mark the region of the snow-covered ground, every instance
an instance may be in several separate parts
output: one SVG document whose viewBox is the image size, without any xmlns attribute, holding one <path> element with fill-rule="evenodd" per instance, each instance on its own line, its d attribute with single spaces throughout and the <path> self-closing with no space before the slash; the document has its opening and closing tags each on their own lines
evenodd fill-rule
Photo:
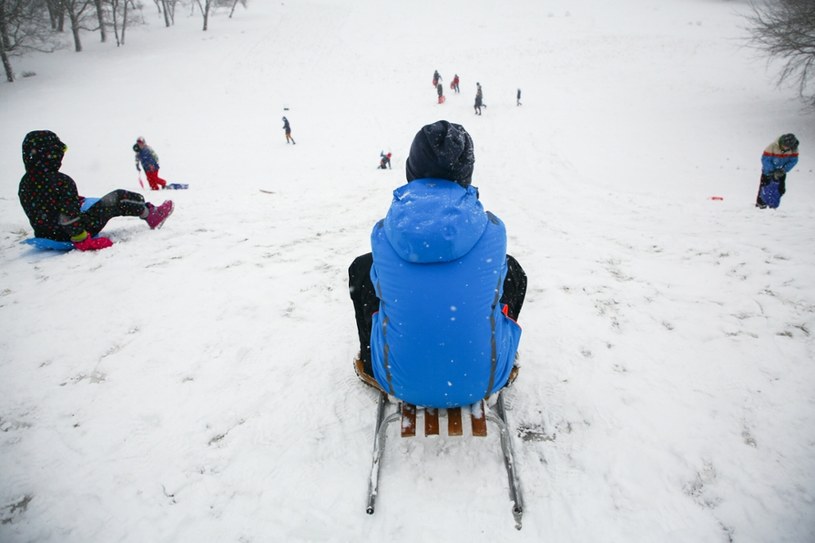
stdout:
<svg viewBox="0 0 815 543">
<path fill-rule="evenodd" d="M 813 113 L 803 113 L 793 90 L 777 87 L 764 57 L 744 45 L 746 0 L 493 1 L 254 0 L 231 19 L 217 13 L 204 34 L 199 15 L 179 10 L 176 26 L 166 29 L 151 3 L 144 12 L 149 25 L 130 28 L 122 49 L 84 34 L 86 50 L 16 58 L 14 69 L 38 74 L 0 87 L 0 542 L 288 541 L 811 542 L 815 539 L 815 197 Z M 463 124 L 474 137 L 480 200 L 507 223 L 510 251 L 529 273 L 529 291 L 522 315 L 522 374 L 506 396 L 526 505 L 523 530 L 515 531 L 496 431 L 488 437 L 389 439 L 375 516 L 364 513 L 377 395 L 357 381 L 350 364 L 357 347 L 346 270 L 353 257 L 368 250 L 369 229 L 387 210 L 392 190 L 404 182 L 403 164 L 413 136 L 422 125 L 442 118 Z M 161 156 L 164 179 L 192 184 L 190 190 L 146 195 L 156 203 L 171 196 L 178 207 L 161 231 L 151 231 L 138 219 L 116 219 L 105 229 L 116 245 L 99 253 L 38 253 L 18 243 L 32 233 L 15 195 L 23 169 L 19 145 L 28 130 L 53 129 L 69 146 L 63 168 L 89 196 L 120 187 L 140 191 L 130 146 L 142 134 Z M 785 131 L 799 136 L 801 157 L 778 211 L 754 209 L 762 148 Z M 447 102 L 438 106 L 431 79 L 434 68 L 443 75 Z M 485 114 L 472 115 L 476 80 L 484 87 Z M 380 149 L 394 152 L 393 171 L 376 170 Z M 297 146 L 285 144 L 281 115 L 290 118 Z M 461 95 L 452 95 L 447 85 L 455 72 L 461 76 Z"/>
</svg>

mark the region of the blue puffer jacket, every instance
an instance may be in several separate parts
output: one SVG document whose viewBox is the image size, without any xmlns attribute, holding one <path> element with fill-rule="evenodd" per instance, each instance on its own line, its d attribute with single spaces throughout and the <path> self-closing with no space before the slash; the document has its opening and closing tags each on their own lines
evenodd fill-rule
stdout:
<svg viewBox="0 0 815 543">
<path fill-rule="evenodd" d="M 464 188 L 453 182 L 436 179 L 417 179 L 397 189 L 388 215 L 374 227 L 371 238 L 373 257 L 371 278 L 381 305 L 373 320 L 371 346 L 374 375 L 384 390 L 404 401 L 426 407 L 448 407 L 468 405 L 500 390 L 507 382 L 521 335 L 520 326 L 503 314 L 500 299 L 507 270 L 505 226 L 497 217 L 484 211 L 474 187 Z"/>
<path fill-rule="evenodd" d="M 769 175 L 774 171 L 778 169 L 783 169 L 785 173 L 789 173 L 798 162 L 799 158 L 799 154 L 797 150 L 782 150 L 777 140 L 765 149 L 762 155 L 762 174 Z"/>
</svg>

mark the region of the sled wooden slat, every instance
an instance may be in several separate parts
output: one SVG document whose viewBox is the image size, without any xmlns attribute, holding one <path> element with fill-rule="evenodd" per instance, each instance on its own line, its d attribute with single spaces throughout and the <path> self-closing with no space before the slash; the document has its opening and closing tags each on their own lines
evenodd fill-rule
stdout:
<svg viewBox="0 0 815 543">
<path fill-rule="evenodd" d="M 416 407 L 410 404 L 402 403 L 401 406 L 401 437 L 411 437 L 416 435 Z"/>
<path fill-rule="evenodd" d="M 448 418 L 448 436 L 463 436 L 463 429 L 461 412 L 461 408 L 451 408 L 447 410 Z"/>
<path fill-rule="evenodd" d="M 485 437 L 487 434 L 487 424 L 485 408 L 484 408 L 483 400 L 477 404 L 473 404 L 470 408 L 471 412 L 472 435 L 478 437 Z"/>
<path fill-rule="evenodd" d="M 446 415 L 447 421 L 447 436 L 455 437 L 464 436 L 462 408 L 441 409 L 433 408 L 423 408 L 407 403 L 400 403 L 401 437 L 414 437 L 416 433 L 417 421 L 417 411 L 424 410 L 424 432 L 426 436 L 440 435 L 440 424 L 439 419 L 440 415 Z M 472 435 L 476 437 L 487 437 L 487 427 L 486 410 L 483 400 L 469 407 L 469 418 L 472 430 Z"/>
<path fill-rule="evenodd" d="M 425 426 L 425 436 L 435 435 L 439 435 L 439 416 L 438 409 L 432 408 L 426 408 L 424 416 Z"/>
</svg>

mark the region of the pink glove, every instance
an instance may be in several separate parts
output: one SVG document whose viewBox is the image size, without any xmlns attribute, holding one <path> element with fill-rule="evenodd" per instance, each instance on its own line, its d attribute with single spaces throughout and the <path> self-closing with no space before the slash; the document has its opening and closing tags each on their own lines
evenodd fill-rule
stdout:
<svg viewBox="0 0 815 543">
<path fill-rule="evenodd" d="M 112 246 L 113 242 L 108 238 L 102 237 L 92 238 L 90 235 L 80 242 L 72 242 L 75 248 L 80 251 L 92 251 L 104 249 Z"/>
</svg>

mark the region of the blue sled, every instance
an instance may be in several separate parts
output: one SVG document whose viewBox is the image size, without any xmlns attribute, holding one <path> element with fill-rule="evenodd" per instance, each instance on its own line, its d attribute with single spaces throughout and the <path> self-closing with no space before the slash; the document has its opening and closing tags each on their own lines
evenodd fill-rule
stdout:
<svg viewBox="0 0 815 543">
<path fill-rule="evenodd" d="M 781 196 L 779 189 L 781 184 L 777 181 L 772 181 L 761 188 L 760 198 L 770 208 L 779 208 Z"/>
<path fill-rule="evenodd" d="M 69 241 L 57 241 L 46 238 L 41 238 L 35 237 L 23 240 L 22 243 L 32 246 L 40 250 L 69 251 L 74 249 L 73 243 Z M 101 199 L 99 198 L 85 198 L 81 206 L 81 211 L 85 211 Z"/>
</svg>

